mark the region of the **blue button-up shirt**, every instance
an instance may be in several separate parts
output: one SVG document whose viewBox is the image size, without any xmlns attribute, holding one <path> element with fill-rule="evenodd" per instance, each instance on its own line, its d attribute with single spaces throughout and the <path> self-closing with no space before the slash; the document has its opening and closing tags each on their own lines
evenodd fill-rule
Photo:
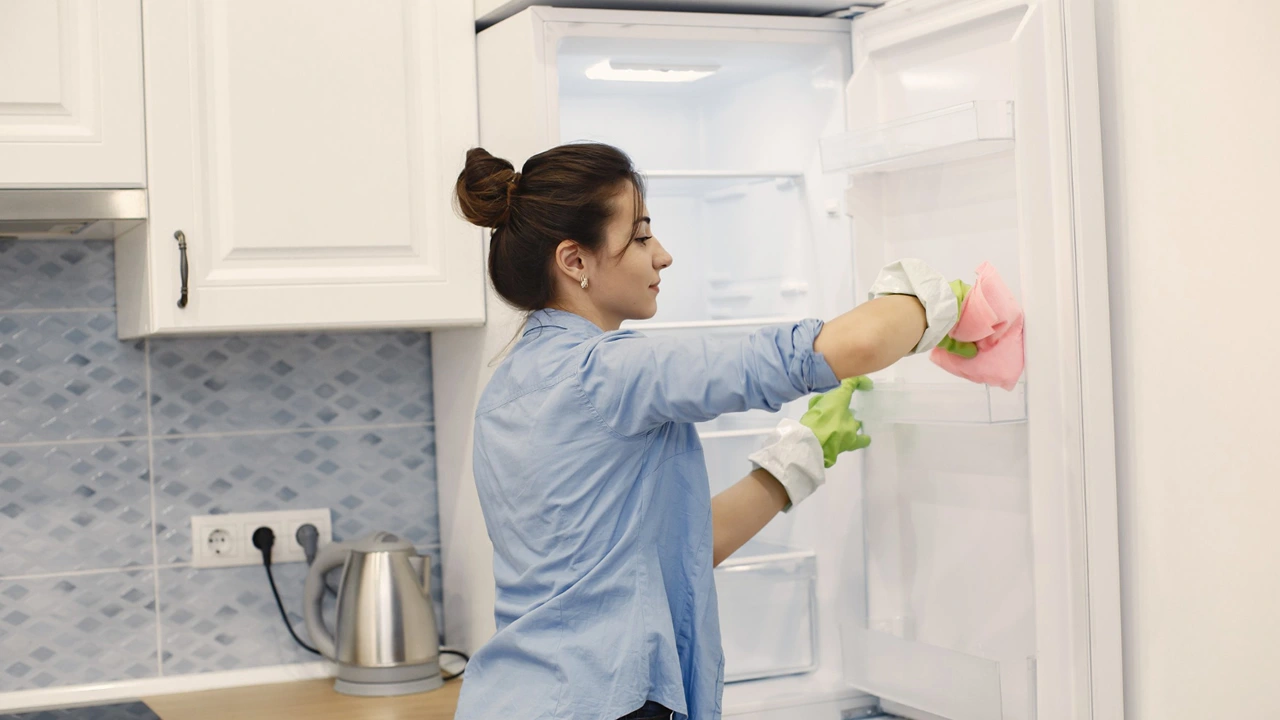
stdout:
<svg viewBox="0 0 1280 720">
<path fill-rule="evenodd" d="M 604 332 L 580 316 L 555 309 L 532 313 L 522 336 L 483 391 L 474 423 L 474 476 L 494 554 L 496 634 L 474 655 L 467 668 L 456 718 L 460 720 L 613 720 L 653 700 L 674 710 L 679 718 L 717 720 L 723 691 L 723 660 L 713 574 L 713 536 L 709 481 L 695 424 L 728 412 L 778 408 L 787 401 L 836 386 L 838 379 L 812 344 L 823 323 L 813 320 L 766 328 L 737 339 L 648 337 L 631 330 Z"/>
</svg>

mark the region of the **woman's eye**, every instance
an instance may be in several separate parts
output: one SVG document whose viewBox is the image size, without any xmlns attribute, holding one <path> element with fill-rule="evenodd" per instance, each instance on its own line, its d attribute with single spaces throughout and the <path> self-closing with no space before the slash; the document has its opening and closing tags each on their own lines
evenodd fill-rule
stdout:
<svg viewBox="0 0 1280 720">
<path fill-rule="evenodd" d="M 652 239 L 652 236 L 643 236 L 635 238 L 636 241 L 642 243 L 642 244 L 646 242 L 647 240 Z"/>
</svg>

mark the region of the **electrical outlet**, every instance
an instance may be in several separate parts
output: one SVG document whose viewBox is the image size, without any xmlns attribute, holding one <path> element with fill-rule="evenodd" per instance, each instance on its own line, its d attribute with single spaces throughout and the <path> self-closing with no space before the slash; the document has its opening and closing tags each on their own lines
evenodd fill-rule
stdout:
<svg viewBox="0 0 1280 720">
<path fill-rule="evenodd" d="M 220 557 L 225 556 L 230 556 L 234 551 L 233 535 L 227 530 L 220 528 L 216 528 L 208 533 L 206 539 L 206 549 L 211 555 Z"/>
<path fill-rule="evenodd" d="M 271 556 L 273 564 L 305 561 L 305 552 L 296 539 L 296 530 L 308 523 L 315 526 L 319 534 L 318 545 L 322 547 L 332 542 L 331 517 L 329 508 L 191 516 L 192 544 L 192 566 L 198 568 L 258 565 L 262 562 L 261 551 L 253 545 L 252 538 L 254 532 L 261 527 L 269 527 L 276 536 Z"/>
</svg>

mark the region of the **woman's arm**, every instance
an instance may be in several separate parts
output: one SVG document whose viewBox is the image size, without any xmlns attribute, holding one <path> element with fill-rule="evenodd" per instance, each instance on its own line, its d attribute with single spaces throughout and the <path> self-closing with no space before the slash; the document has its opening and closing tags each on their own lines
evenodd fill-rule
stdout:
<svg viewBox="0 0 1280 720">
<path fill-rule="evenodd" d="M 924 308 L 914 296 L 892 295 L 873 300 L 825 324 L 814 341 L 814 349 L 825 357 L 837 377 L 842 379 L 876 371 L 892 364 L 915 348 L 925 330 L 926 321 Z M 737 483 L 712 498 L 713 540 L 713 559 L 717 566 L 765 527 L 789 503 L 789 495 L 783 485 L 768 471 L 758 468 Z"/>
<path fill-rule="evenodd" d="M 826 323 L 814 341 L 814 350 L 822 354 L 838 378 L 843 379 L 871 373 L 887 367 L 911 352 L 920 340 L 926 328 L 926 316 L 924 307 L 916 297 L 908 295 L 890 295 L 869 301 Z"/>
<path fill-rule="evenodd" d="M 762 469 L 756 469 L 737 483 L 712 498 L 713 540 L 713 563 L 717 566 L 755 535 L 786 506 L 788 499 L 787 492 L 774 476 Z"/>
<path fill-rule="evenodd" d="M 907 295 L 893 295 L 869 301 L 823 325 L 815 320 L 763 328 L 741 339 L 647 337 L 633 332 L 607 333 L 588 349 L 579 369 L 582 390 L 592 409 L 606 426 L 625 437 L 642 433 L 666 422 L 702 422 L 726 413 L 754 409 L 778 410 L 783 404 L 812 392 L 829 390 L 842 379 L 880 370 L 912 351 L 925 332 L 925 313 L 918 299 Z"/>
</svg>

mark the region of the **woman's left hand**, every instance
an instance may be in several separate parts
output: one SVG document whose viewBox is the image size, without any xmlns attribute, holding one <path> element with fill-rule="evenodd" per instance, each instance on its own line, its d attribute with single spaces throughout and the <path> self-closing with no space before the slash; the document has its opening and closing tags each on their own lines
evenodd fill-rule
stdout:
<svg viewBox="0 0 1280 720">
<path fill-rule="evenodd" d="M 849 404 L 856 389 L 870 389 L 871 381 L 864 377 L 847 378 L 836 388 L 812 399 L 808 410 L 799 422 L 789 419 L 782 420 L 770 436 L 769 442 L 748 457 L 755 467 L 768 471 L 785 488 L 790 502 L 783 510 L 788 510 L 810 495 L 825 482 L 825 468 L 832 466 L 840 453 L 867 447 L 871 438 L 861 433 L 862 423 L 855 418 Z"/>
<path fill-rule="evenodd" d="M 835 389 L 811 398 L 808 411 L 801 417 L 800 423 L 812 430 L 821 445 L 825 467 L 830 469 L 834 465 L 839 454 L 864 448 L 870 444 L 872 438 L 862 433 L 862 423 L 857 420 L 850 406 L 854 390 L 871 390 L 874 384 L 865 375 L 846 379 Z"/>
</svg>

